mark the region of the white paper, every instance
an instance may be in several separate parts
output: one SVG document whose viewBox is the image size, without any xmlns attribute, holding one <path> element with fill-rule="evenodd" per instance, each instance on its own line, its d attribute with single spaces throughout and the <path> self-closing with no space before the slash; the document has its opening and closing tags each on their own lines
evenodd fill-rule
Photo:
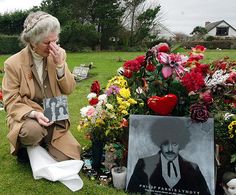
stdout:
<svg viewBox="0 0 236 195">
<path fill-rule="evenodd" d="M 29 146 L 31 147 L 27 147 L 27 150 L 29 157 L 32 170 L 34 179 L 39 179 L 44 178 L 51 181 L 59 181 L 68 187 L 68 188 L 74 192 L 80 190 L 83 186 L 83 182 L 79 175 L 79 171 L 80 171 L 83 165 L 83 161 L 81 160 L 69 160 L 58 162 L 50 156 L 46 150 L 43 147 L 39 146 Z"/>
</svg>

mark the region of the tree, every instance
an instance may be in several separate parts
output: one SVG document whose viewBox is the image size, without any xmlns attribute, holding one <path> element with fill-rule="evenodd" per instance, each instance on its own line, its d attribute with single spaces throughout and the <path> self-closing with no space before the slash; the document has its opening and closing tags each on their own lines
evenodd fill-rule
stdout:
<svg viewBox="0 0 236 195">
<path fill-rule="evenodd" d="M 193 35 L 195 35 L 198 39 L 202 39 L 207 33 L 207 29 L 205 27 L 197 26 L 196 26 L 190 34 Z"/>
<path fill-rule="evenodd" d="M 112 37 L 117 37 L 117 33 L 120 28 L 120 19 L 124 12 L 120 5 L 121 2 L 118 0 L 94 0 L 91 6 L 91 23 L 96 25 L 98 33 L 101 35 L 99 40 L 98 41 L 98 46 L 99 44 L 101 49 L 107 49 L 109 45 L 109 39 Z"/>
<path fill-rule="evenodd" d="M 124 0 L 126 9 L 127 11 L 127 16 L 131 16 L 131 20 L 130 35 L 130 46 L 134 45 L 133 44 L 133 39 L 134 29 L 135 17 L 136 19 L 135 12 L 136 14 L 138 7 L 146 0 Z"/>
<path fill-rule="evenodd" d="M 138 27 L 135 34 L 135 43 L 141 43 L 145 38 L 150 36 L 150 33 L 151 27 L 155 25 L 154 21 L 157 16 L 157 15 L 160 10 L 160 6 L 158 6 L 153 9 L 148 9 L 138 16 L 137 19 L 138 22 L 137 27 Z"/>
</svg>

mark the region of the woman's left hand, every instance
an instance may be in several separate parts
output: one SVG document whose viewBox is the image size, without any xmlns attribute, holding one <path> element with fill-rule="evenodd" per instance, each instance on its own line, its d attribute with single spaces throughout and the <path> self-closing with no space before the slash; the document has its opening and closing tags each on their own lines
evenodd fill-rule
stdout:
<svg viewBox="0 0 236 195">
<path fill-rule="evenodd" d="M 57 45 L 56 42 L 50 42 L 49 47 L 49 51 L 53 58 L 54 63 L 57 65 L 57 68 L 60 68 L 64 66 L 64 59 L 63 52 L 60 46 L 61 45 Z"/>
</svg>

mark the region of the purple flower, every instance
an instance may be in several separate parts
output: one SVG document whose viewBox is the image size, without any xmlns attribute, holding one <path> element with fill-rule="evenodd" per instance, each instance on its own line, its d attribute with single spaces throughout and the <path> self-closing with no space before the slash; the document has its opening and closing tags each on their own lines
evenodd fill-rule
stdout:
<svg viewBox="0 0 236 195">
<path fill-rule="evenodd" d="M 113 85 L 111 86 L 110 86 L 108 90 L 106 92 L 107 96 L 109 96 L 113 94 L 114 94 L 114 95 L 119 93 L 120 89 L 118 86 Z"/>
<path fill-rule="evenodd" d="M 208 111 L 206 106 L 202 104 L 196 104 L 198 103 L 191 105 L 190 110 L 190 115 L 191 119 L 197 122 L 206 122 L 209 117 L 209 111 Z"/>
</svg>

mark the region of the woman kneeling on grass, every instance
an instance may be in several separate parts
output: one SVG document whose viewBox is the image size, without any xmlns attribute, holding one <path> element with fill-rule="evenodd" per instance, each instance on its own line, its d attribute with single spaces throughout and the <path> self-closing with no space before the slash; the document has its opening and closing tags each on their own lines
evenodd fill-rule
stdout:
<svg viewBox="0 0 236 195">
<path fill-rule="evenodd" d="M 8 136 L 11 148 L 11 153 L 17 156 L 18 161 L 23 162 L 28 160 L 26 148 L 28 146 L 40 145 L 44 147 L 55 160 L 59 161 L 74 159 L 80 159 L 80 145 L 68 130 L 70 125 L 69 120 L 50 122 L 48 118 L 43 115 L 43 99 L 64 95 L 69 95 L 74 89 L 76 84 L 73 76 L 67 66 L 65 50 L 60 47 L 57 43 L 60 30 L 60 24 L 58 19 L 49 14 L 39 11 L 29 14 L 24 23 L 24 29 L 21 35 L 21 40 L 26 46 L 24 49 L 7 59 L 4 64 L 5 72 L 2 85 L 4 106 L 7 113 L 7 123 L 10 130 Z"/>
</svg>

